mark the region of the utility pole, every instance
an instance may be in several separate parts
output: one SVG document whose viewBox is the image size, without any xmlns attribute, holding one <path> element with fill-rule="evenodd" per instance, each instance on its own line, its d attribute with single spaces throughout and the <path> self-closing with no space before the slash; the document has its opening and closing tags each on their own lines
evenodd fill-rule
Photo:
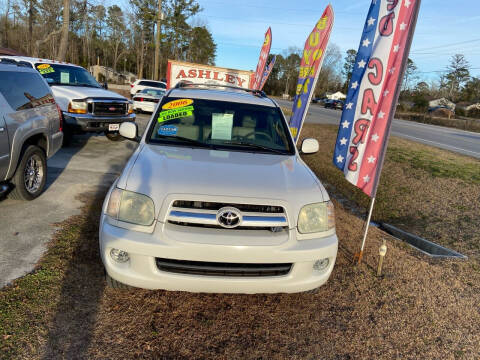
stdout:
<svg viewBox="0 0 480 360">
<path fill-rule="evenodd" d="M 159 78 L 159 73 L 160 51 L 160 33 L 161 21 L 163 16 L 162 9 L 162 0 L 158 0 L 158 8 L 156 26 L 155 50 L 154 69 L 154 80 L 158 80 Z"/>
</svg>

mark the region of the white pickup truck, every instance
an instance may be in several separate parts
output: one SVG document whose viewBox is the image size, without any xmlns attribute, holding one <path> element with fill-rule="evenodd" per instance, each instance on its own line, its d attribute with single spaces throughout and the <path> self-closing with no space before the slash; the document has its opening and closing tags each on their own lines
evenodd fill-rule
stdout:
<svg viewBox="0 0 480 360">
<path fill-rule="evenodd" d="M 8 58 L 36 69 L 45 79 L 51 88 L 56 102 L 59 106 L 63 114 L 64 126 L 64 138 L 66 143 L 74 133 L 94 132 L 99 133 L 103 131 L 109 140 L 116 141 L 121 139 L 118 133 L 120 123 L 128 121 L 135 121 L 135 115 L 133 109 L 133 103 L 126 98 L 116 93 L 107 90 L 96 81 L 89 72 L 79 66 L 62 62 L 28 57 L 8 56 Z"/>
</svg>

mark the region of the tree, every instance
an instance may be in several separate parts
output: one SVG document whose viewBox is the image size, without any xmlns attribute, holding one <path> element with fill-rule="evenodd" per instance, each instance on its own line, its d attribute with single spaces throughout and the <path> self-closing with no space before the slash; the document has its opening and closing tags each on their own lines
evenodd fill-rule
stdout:
<svg viewBox="0 0 480 360">
<path fill-rule="evenodd" d="M 408 58 L 404 76 L 403 83 L 402 87 L 404 91 L 406 90 L 410 90 L 410 86 L 411 82 L 416 80 L 417 76 L 416 75 L 417 67 L 413 61 L 409 58 Z"/>
<path fill-rule="evenodd" d="M 203 27 L 195 27 L 191 30 L 190 35 L 190 39 L 187 54 L 187 61 L 197 63 L 203 64 L 214 65 L 215 60 L 216 46 L 213 39 L 212 35 L 207 28 L 202 26 Z"/>
<path fill-rule="evenodd" d="M 353 49 L 349 49 L 346 53 L 345 61 L 343 67 L 342 73 L 345 78 L 344 92 L 346 92 L 354 69 L 357 53 L 357 51 Z"/>
<path fill-rule="evenodd" d="M 63 15 L 61 32 L 61 36 L 60 45 L 57 55 L 57 60 L 61 61 L 65 61 L 67 51 L 68 43 L 69 30 L 70 20 L 70 0 L 63 0 Z"/>
<path fill-rule="evenodd" d="M 117 68 L 117 63 L 119 58 L 122 54 L 119 50 L 121 45 L 124 41 L 125 31 L 126 33 L 126 27 L 122 9 L 116 5 L 111 5 L 107 10 L 108 15 L 106 21 L 109 33 L 109 37 L 111 44 L 113 48 L 113 62 L 112 67 L 115 72 Z"/>
<path fill-rule="evenodd" d="M 462 100 L 470 102 L 479 102 L 480 100 L 480 78 L 478 77 L 472 77 L 465 85 L 465 86 L 462 93 Z"/>
<path fill-rule="evenodd" d="M 451 59 L 449 66 L 447 68 L 447 73 L 445 77 L 446 82 L 445 84 L 448 91 L 448 97 L 453 101 L 457 101 L 462 87 L 470 78 L 470 74 L 469 72 L 470 66 L 468 62 L 462 54 L 455 54 Z"/>
<path fill-rule="evenodd" d="M 340 90 L 341 86 L 340 66 L 342 55 L 339 47 L 335 44 L 331 43 L 325 53 L 323 63 L 317 82 L 316 88 L 314 93 L 318 96 L 330 91 L 334 92 Z"/>
</svg>

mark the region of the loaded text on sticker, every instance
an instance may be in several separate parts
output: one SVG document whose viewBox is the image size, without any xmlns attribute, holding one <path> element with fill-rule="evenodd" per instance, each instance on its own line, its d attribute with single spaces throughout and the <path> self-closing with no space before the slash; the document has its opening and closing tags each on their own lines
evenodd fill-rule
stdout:
<svg viewBox="0 0 480 360">
<path fill-rule="evenodd" d="M 163 122 L 183 117 L 192 116 L 193 114 L 194 107 L 192 106 L 186 106 L 188 107 L 184 107 L 176 109 L 172 109 L 160 112 L 158 119 L 158 122 Z"/>
<path fill-rule="evenodd" d="M 42 70 L 40 69 L 45 69 L 50 67 L 50 64 L 41 64 L 37 66 L 37 69 Z"/>
<path fill-rule="evenodd" d="M 163 105 L 162 108 L 164 110 L 176 109 L 177 108 L 185 107 L 192 104 L 194 100 L 190 99 L 179 99 L 177 100 L 171 101 Z"/>
</svg>

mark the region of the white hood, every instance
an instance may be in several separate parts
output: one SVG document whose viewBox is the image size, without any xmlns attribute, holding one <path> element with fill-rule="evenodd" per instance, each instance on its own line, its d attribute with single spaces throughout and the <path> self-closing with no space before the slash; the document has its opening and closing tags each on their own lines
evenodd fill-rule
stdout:
<svg viewBox="0 0 480 360">
<path fill-rule="evenodd" d="M 135 192 L 146 194 L 154 200 L 156 208 L 159 209 L 167 196 L 171 194 L 186 194 L 211 196 L 218 197 L 219 202 L 225 197 L 278 200 L 287 203 L 293 214 L 297 214 L 302 206 L 309 203 L 319 202 L 328 200 L 328 195 L 311 171 L 298 156 L 289 156 L 233 151 L 218 151 L 205 149 L 152 145 L 144 144 L 137 150 L 138 158 L 134 155 L 127 165 L 120 178 L 117 186 Z"/>
<path fill-rule="evenodd" d="M 55 100 L 62 110 L 66 111 L 68 107 L 68 103 L 73 99 L 96 98 L 107 98 L 114 99 L 127 100 L 126 98 L 116 93 L 106 90 L 102 88 L 82 87 L 78 86 L 65 86 L 53 85 L 51 87 Z"/>
</svg>

